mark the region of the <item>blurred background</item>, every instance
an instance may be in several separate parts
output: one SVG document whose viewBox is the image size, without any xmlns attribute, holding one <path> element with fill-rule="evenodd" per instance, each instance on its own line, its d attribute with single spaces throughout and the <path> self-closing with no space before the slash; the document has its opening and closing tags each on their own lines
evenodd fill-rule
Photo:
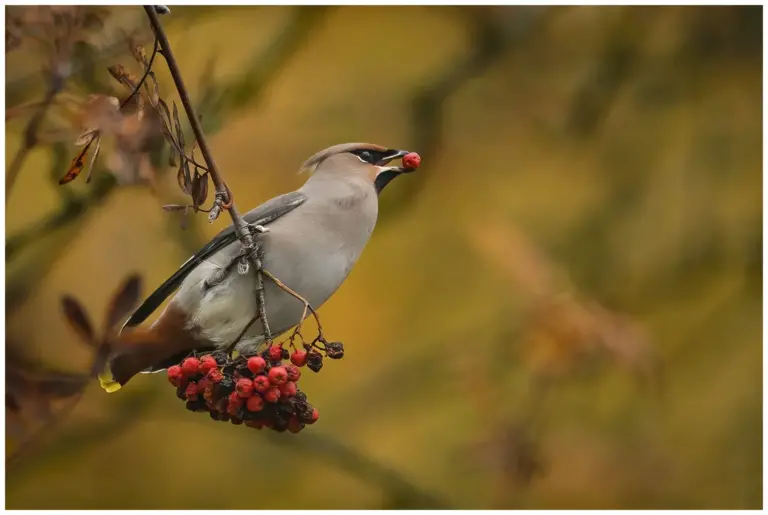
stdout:
<svg viewBox="0 0 768 515">
<path fill-rule="evenodd" d="M 142 274 L 146 296 L 227 222 L 226 214 L 210 225 L 205 214 L 165 212 L 161 205 L 186 202 L 152 108 L 136 99 L 120 113 L 95 107 L 105 95 L 124 100 L 131 92 L 107 71 L 117 64 L 135 78 L 144 74 L 136 44 L 149 56 L 153 39 L 145 13 L 137 7 L 75 8 L 14 7 L 6 9 L 6 423 L 8 508 L 134 508 L 758 508 L 762 507 L 761 178 L 762 7 L 175 7 L 162 20 L 220 167 L 242 211 L 303 184 L 297 168 L 311 154 L 336 142 L 367 141 L 420 152 L 423 168 L 386 188 L 379 223 L 363 257 L 339 292 L 319 311 L 330 338 L 346 342 L 346 357 L 301 381 L 322 420 L 296 436 L 217 423 L 184 409 L 162 375 L 142 376 L 113 396 L 85 378 L 95 354 L 67 325 L 60 305 L 64 293 L 79 299 L 98 328 L 115 291 L 130 272 Z M 82 175 L 65 187 L 57 184 L 81 148 L 75 144 L 84 128 L 104 129 L 90 184 Z M 153 68 L 160 97 L 179 102 L 163 58 L 157 55 Z"/>
</svg>

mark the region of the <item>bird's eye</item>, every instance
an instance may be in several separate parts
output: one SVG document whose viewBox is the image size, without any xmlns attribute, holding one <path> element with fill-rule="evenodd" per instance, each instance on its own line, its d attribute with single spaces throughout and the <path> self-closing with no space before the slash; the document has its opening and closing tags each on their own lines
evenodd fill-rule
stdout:
<svg viewBox="0 0 768 515">
<path fill-rule="evenodd" d="M 361 152 L 359 156 L 364 162 L 371 163 L 372 161 L 372 156 L 370 152 L 366 150 L 366 151 Z"/>
</svg>

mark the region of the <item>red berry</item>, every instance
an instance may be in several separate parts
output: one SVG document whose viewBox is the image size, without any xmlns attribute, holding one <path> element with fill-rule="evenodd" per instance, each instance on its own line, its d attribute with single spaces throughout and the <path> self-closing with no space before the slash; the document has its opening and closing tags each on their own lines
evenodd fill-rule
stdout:
<svg viewBox="0 0 768 515">
<path fill-rule="evenodd" d="M 403 157 L 402 160 L 403 165 L 406 167 L 415 169 L 419 167 L 421 162 L 421 158 L 419 154 L 414 152 L 410 152 Z"/>
<path fill-rule="evenodd" d="M 274 403 L 278 401 L 281 395 L 279 389 L 275 387 L 270 387 L 264 394 L 264 398 L 267 402 Z"/>
<path fill-rule="evenodd" d="M 245 402 L 236 392 L 232 392 L 228 398 L 227 411 L 231 416 L 236 416 L 239 410 Z"/>
<path fill-rule="evenodd" d="M 200 362 L 197 358 L 191 357 L 185 359 L 182 363 L 181 367 L 183 372 L 186 377 L 192 377 L 196 375 L 200 366 Z"/>
<path fill-rule="evenodd" d="M 196 400 L 198 396 L 198 388 L 195 382 L 190 382 L 187 386 L 185 392 L 186 398 L 189 400 Z"/>
<path fill-rule="evenodd" d="M 255 420 L 247 420 L 249 421 L 245 421 L 245 425 L 249 427 L 261 430 L 264 426 L 264 422 L 263 421 Z"/>
<path fill-rule="evenodd" d="M 257 395 L 249 397 L 246 403 L 246 406 L 249 411 L 257 412 L 262 410 L 264 406 L 263 399 Z"/>
<path fill-rule="evenodd" d="M 288 379 L 288 374 L 285 367 L 279 366 L 270 369 L 268 374 L 269 382 L 273 385 L 280 385 L 285 384 Z"/>
<path fill-rule="evenodd" d="M 281 396 L 288 397 L 295 396 L 298 390 L 295 382 L 290 381 L 278 387 L 281 393 Z"/>
<path fill-rule="evenodd" d="M 228 400 L 228 404 L 233 405 L 242 406 L 245 401 L 245 400 L 238 395 L 237 392 L 233 392 L 231 393 L 230 393 L 227 399 Z"/>
<path fill-rule="evenodd" d="M 253 379 L 253 386 L 254 390 L 260 393 L 265 393 L 270 386 L 270 380 L 265 376 L 261 375 Z"/>
<path fill-rule="evenodd" d="M 300 367 L 304 366 L 307 362 L 307 352 L 303 350 L 296 350 L 291 354 L 290 359 L 295 366 Z"/>
<path fill-rule="evenodd" d="M 303 429 L 303 425 L 298 418 L 294 415 L 289 419 L 288 428 L 289 431 L 294 434 L 299 432 Z"/>
<path fill-rule="evenodd" d="M 239 396 L 243 398 L 247 398 L 251 396 L 253 391 L 253 383 L 250 379 L 246 378 L 242 378 L 237 381 L 236 386 L 236 391 Z"/>
<path fill-rule="evenodd" d="M 287 377 L 289 381 L 294 381 L 294 382 L 298 381 L 301 376 L 301 372 L 297 366 L 292 364 L 286 366 Z"/>
<path fill-rule="evenodd" d="M 217 383 L 221 382 L 224 377 L 222 372 L 217 368 L 213 368 L 215 369 L 212 369 L 208 372 L 207 377 L 212 383 Z"/>
<path fill-rule="evenodd" d="M 211 370 L 218 367 L 218 365 L 214 358 L 210 355 L 206 355 L 201 358 L 201 361 L 199 367 L 199 373 L 203 374 L 207 374 Z"/>
<path fill-rule="evenodd" d="M 259 374 L 265 369 L 266 365 L 266 361 L 262 357 L 258 356 L 255 356 L 248 359 L 247 364 L 248 369 L 254 374 Z"/>
<path fill-rule="evenodd" d="M 197 382 L 198 393 L 202 393 L 212 385 L 211 381 L 206 377 L 203 378 L 198 381 Z"/>
<path fill-rule="evenodd" d="M 278 345 L 271 345 L 268 351 L 269 359 L 275 362 L 280 361 L 282 357 L 282 347 Z"/>
<path fill-rule="evenodd" d="M 181 366 L 175 365 L 168 368 L 167 371 L 168 379 L 171 384 L 177 387 L 179 387 L 181 383 L 183 376 L 183 372 Z"/>
<path fill-rule="evenodd" d="M 317 409 L 315 408 L 314 407 L 309 421 L 306 422 L 309 424 L 313 424 L 317 421 L 319 417 L 319 413 Z"/>
</svg>

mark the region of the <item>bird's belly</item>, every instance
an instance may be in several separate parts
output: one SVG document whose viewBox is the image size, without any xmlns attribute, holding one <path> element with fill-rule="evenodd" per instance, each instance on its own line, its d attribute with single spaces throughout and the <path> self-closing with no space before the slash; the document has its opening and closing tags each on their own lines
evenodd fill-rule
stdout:
<svg viewBox="0 0 768 515">
<path fill-rule="evenodd" d="M 239 348 L 257 345 L 263 341 L 264 328 L 260 320 L 252 321 L 258 314 L 256 283 L 254 274 L 240 275 L 234 266 L 222 282 L 209 288 L 205 288 L 205 278 L 210 278 L 221 266 L 217 259 L 198 267 L 199 304 L 193 310 L 192 322 L 205 338 L 219 347 L 227 347 L 240 338 Z M 288 245 L 280 245 L 280 252 L 271 251 L 272 245 L 266 243 L 263 264 L 264 268 L 317 309 L 335 292 L 344 280 L 357 256 L 341 251 L 319 255 L 311 246 Z M 267 277 L 263 275 L 267 319 L 273 336 L 277 336 L 299 323 L 304 311 L 304 303 L 282 289 Z"/>
</svg>

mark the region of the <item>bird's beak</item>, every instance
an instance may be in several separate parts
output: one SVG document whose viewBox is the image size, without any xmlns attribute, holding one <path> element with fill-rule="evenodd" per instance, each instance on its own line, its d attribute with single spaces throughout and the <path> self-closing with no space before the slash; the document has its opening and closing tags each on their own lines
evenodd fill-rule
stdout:
<svg viewBox="0 0 768 515">
<path fill-rule="evenodd" d="M 414 172 L 415 168 L 411 168 L 404 166 L 384 166 L 395 160 L 403 157 L 410 153 L 408 150 L 393 150 L 382 159 L 377 162 L 376 165 L 379 170 L 377 176 L 385 172 L 406 173 Z"/>
<path fill-rule="evenodd" d="M 401 158 L 409 154 L 409 151 L 401 150 L 392 150 L 391 153 L 387 153 L 385 157 L 378 161 L 375 166 L 377 170 L 376 176 L 374 182 L 374 186 L 378 195 L 385 188 L 387 184 L 400 174 L 413 172 L 416 169 L 404 166 L 385 166 L 394 160 Z"/>
</svg>

